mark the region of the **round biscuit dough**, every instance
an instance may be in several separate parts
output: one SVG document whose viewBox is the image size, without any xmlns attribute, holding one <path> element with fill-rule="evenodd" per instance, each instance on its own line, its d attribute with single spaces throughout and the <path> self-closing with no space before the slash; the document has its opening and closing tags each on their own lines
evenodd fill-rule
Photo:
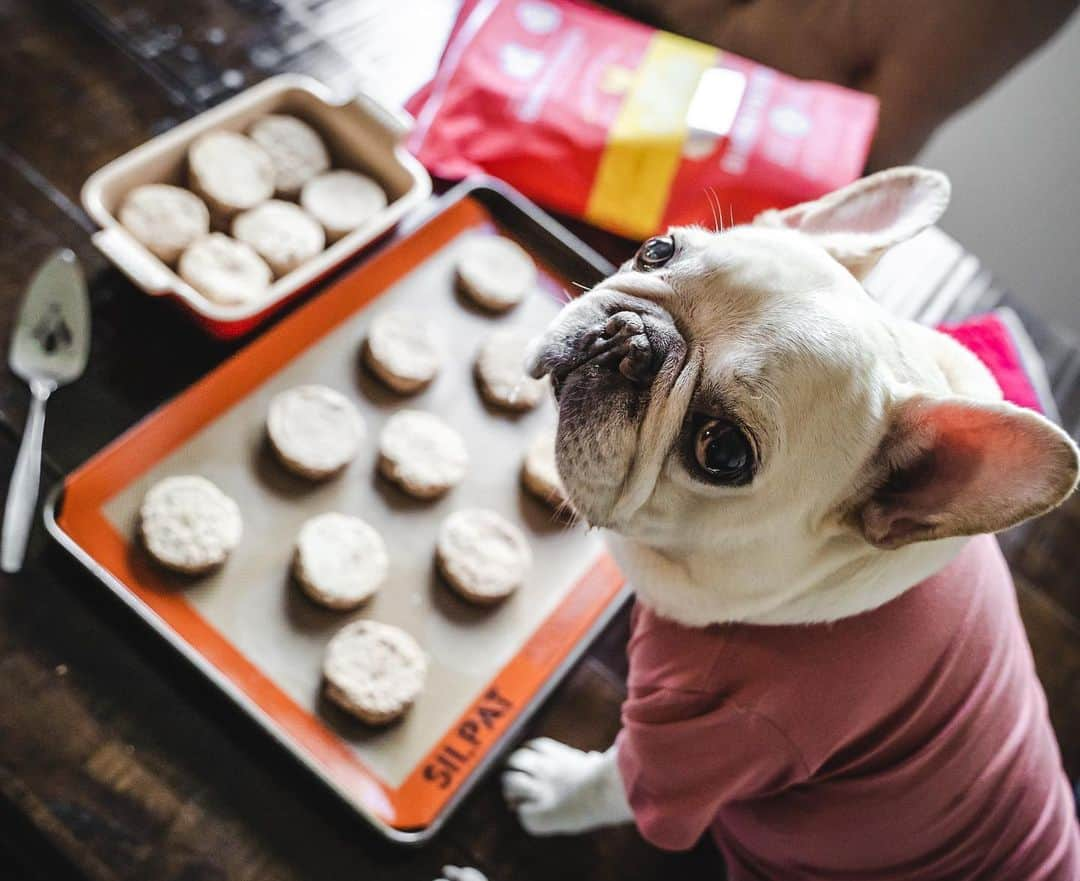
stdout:
<svg viewBox="0 0 1080 881">
<path fill-rule="evenodd" d="M 389 559 L 385 543 L 377 531 L 362 519 L 334 512 L 328 512 L 310 519 L 302 526 L 297 538 L 293 569 L 297 582 L 311 599 L 331 609 L 340 610 L 352 609 L 369 599 L 385 581 L 389 570 Z"/>
<path fill-rule="evenodd" d="M 473 236 L 461 246 L 456 265 L 457 278 L 462 291 L 483 308 L 498 312 L 506 311 L 520 303 L 536 283 L 537 271 L 532 258 L 515 242 L 504 236 Z"/>
<path fill-rule="evenodd" d="M 249 245 L 239 242 L 221 233 L 212 233 L 195 242 L 181 254 L 178 266 L 179 275 L 190 285 L 209 300 L 222 305 L 236 305 L 250 303 L 264 297 L 272 280 L 272 270 Z"/>
<path fill-rule="evenodd" d="M 140 508 L 139 529 L 143 544 L 153 559 L 171 570 L 190 575 L 202 574 L 223 564 L 232 550 L 238 545 L 242 534 L 242 518 L 237 504 L 211 482 L 200 476 L 172 476 L 159 481 L 146 493 Z"/>
<path fill-rule="evenodd" d="M 432 324 L 422 315 L 410 311 L 396 310 L 380 312 L 372 321 L 363 350 L 364 361 L 375 375 L 393 390 L 403 394 L 413 393 L 427 386 L 437 375 L 442 363 L 442 347 Z"/>
<path fill-rule="evenodd" d="M 271 114 L 257 120 L 249 129 L 248 136 L 268 154 L 273 164 L 276 193 L 281 196 L 295 199 L 306 182 L 313 177 L 328 170 L 330 166 L 330 157 L 323 139 L 311 126 L 296 117 L 282 114 Z"/>
<path fill-rule="evenodd" d="M 521 475 L 524 487 L 534 496 L 559 512 L 566 510 L 569 505 L 569 498 L 557 468 L 555 449 L 555 432 L 551 431 L 537 435 L 530 444 L 523 459 Z"/>
<path fill-rule="evenodd" d="M 321 252 L 325 246 L 325 236 L 322 226 L 302 209 L 293 203 L 277 200 L 269 200 L 236 216 L 232 223 L 232 232 L 235 239 L 251 246 L 270 267 L 275 276 L 279 277 L 290 272 Z"/>
<path fill-rule="evenodd" d="M 192 190 L 206 201 L 212 213 L 218 221 L 225 221 L 237 212 L 246 210 L 272 197 L 274 190 L 274 165 L 269 155 L 251 139 L 239 133 L 227 131 L 214 131 L 201 136 L 191 146 L 188 153 L 189 181 Z"/>
<path fill-rule="evenodd" d="M 401 410 L 393 415 L 383 427 L 379 444 L 379 471 L 411 496 L 422 499 L 436 498 L 461 482 L 467 472 L 468 454 L 461 435 L 435 415 L 418 410 Z"/>
<path fill-rule="evenodd" d="M 126 195 L 118 216 L 121 223 L 133 237 L 165 263 L 174 264 L 185 249 L 210 232 L 210 215 L 205 203 L 193 193 L 185 189 L 165 184 L 149 184 L 136 187 Z"/>
<path fill-rule="evenodd" d="M 526 538 L 518 528 L 496 512 L 485 509 L 464 509 L 455 512 L 444 520 L 437 539 L 436 552 L 437 566 L 450 586 L 465 599 L 478 605 L 489 605 L 501 601 L 520 587 L 531 565 L 532 556 Z"/>
<path fill-rule="evenodd" d="M 276 395 L 270 403 L 267 420 L 267 432 L 272 446 L 283 464 L 298 475 L 316 480 L 328 477 L 343 469 L 355 456 L 364 434 L 363 421 L 355 406 L 338 391 L 321 385 L 305 385 L 289 389 Z"/>
<path fill-rule="evenodd" d="M 320 174 L 306 182 L 301 190 L 300 205 L 323 225 L 329 241 L 336 241 L 354 230 L 387 206 L 387 196 L 379 184 L 369 177 L 349 170 L 337 169 Z"/>
<path fill-rule="evenodd" d="M 529 334 L 511 329 L 504 329 L 493 332 L 479 350 L 475 365 L 477 379 L 483 397 L 492 405 L 503 409 L 520 412 L 534 408 L 540 402 L 546 387 L 546 379 L 540 380 L 528 376 L 525 371 L 525 355 L 531 339 Z"/>
<path fill-rule="evenodd" d="M 412 705 L 422 692 L 427 672 L 427 660 L 423 651 L 410 635 L 397 627 L 379 622 L 361 619 L 346 624 L 328 643 L 323 662 L 323 675 L 327 697 L 343 709 L 370 725 L 388 724 L 403 715 Z"/>
</svg>

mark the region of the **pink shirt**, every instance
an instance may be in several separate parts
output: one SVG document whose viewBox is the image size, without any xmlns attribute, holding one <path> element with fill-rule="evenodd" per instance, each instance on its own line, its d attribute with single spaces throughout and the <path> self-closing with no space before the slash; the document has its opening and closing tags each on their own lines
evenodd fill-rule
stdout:
<svg viewBox="0 0 1080 881">
<path fill-rule="evenodd" d="M 1080 878 L 1080 841 L 1073 802 L 1019 615 L 1009 572 L 993 536 L 973 538 L 951 565 L 881 608 L 830 624 L 798 626 L 725 625 L 692 630 L 637 607 L 629 650 L 630 674 L 618 752 L 621 774 L 641 833 L 665 849 L 687 849 L 709 828 L 727 859 L 730 879 L 882 881 L 950 880 L 1075 881 Z"/>
</svg>

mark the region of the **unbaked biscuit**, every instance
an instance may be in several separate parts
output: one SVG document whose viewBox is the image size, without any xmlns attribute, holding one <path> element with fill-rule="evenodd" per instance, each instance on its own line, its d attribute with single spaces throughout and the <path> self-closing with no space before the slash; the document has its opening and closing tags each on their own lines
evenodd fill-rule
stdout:
<svg viewBox="0 0 1080 881">
<path fill-rule="evenodd" d="M 464 509 L 451 514 L 441 526 L 436 545 L 436 560 L 438 568 L 450 586 L 465 599 L 478 605 L 490 605 L 505 599 L 521 585 L 531 566 L 531 552 L 526 539 L 519 529 L 496 512 L 484 509 Z"/>
<path fill-rule="evenodd" d="M 135 187 L 125 198 L 118 215 L 121 224 L 143 245 L 166 264 L 174 264 L 186 248 L 209 232 L 210 222 L 209 210 L 200 198 L 186 189 L 164 184 L 149 184 Z"/>
<path fill-rule="evenodd" d="M 442 348 L 434 328 L 424 316 L 409 311 L 391 310 L 379 313 L 372 321 L 363 349 L 363 358 L 369 369 L 391 389 L 402 394 L 414 393 L 427 386 L 437 374 L 442 362 Z"/>
<path fill-rule="evenodd" d="M 251 246 L 270 267 L 276 277 L 285 275 L 321 252 L 325 246 L 325 235 L 322 227 L 316 220 L 295 204 L 279 200 L 269 200 L 236 216 L 232 223 L 232 232 L 235 239 Z"/>
<path fill-rule="evenodd" d="M 533 495 L 560 513 L 569 512 L 569 498 L 557 468 L 555 449 L 555 431 L 549 431 L 539 435 L 530 443 L 522 462 L 521 477 L 524 487 Z"/>
<path fill-rule="evenodd" d="M 330 159 L 326 146 L 319 134 L 309 125 L 296 117 L 282 114 L 271 114 L 257 120 L 249 129 L 249 137 L 268 154 L 273 164 L 275 189 L 279 196 L 295 199 L 305 183 L 313 177 L 330 169 Z"/>
<path fill-rule="evenodd" d="M 239 542 L 242 534 L 242 518 L 237 504 L 208 480 L 199 476 L 172 476 L 159 481 L 146 494 L 140 507 L 139 530 L 145 548 L 158 563 L 177 572 L 193 575 L 204 573 L 221 565 Z"/>
<path fill-rule="evenodd" d="M 475 365 L 476 378 L 483 397 L 492 405 L 503 409 L 520 412 L 534 408 L 540 401 L 546 387 L 546 380 L 532 378 L 525 372 L 525 354 L 532 337 L 528 334 L 514 329 L 504 329 L 493 332 L 479 350 Z"/>
<path fill-rule="evenodd" d="M 406 632 L 394 626 L 369 620 L 355 620 L 346 625 L 329 641 L 324 658 L 323 673 L 326 696 L 343 709 L 370 725 L 385 725 L 402 716 L 412 705 L 423 690 L 427 669 L 426 656 L 414 639 Z"/>
<path fill-rule="evenodd" d="M 385 425 L 380 436 L 379 449 L 379 471 L 411 496 L 423 499 L 435 498 L 460 483 L 467 471 L 468 455 L 461 435 L 435 415 L 423 411 L 403 410 L 393 415 Z"/>
<path fill-rule="evenodd" d="M 264 297 L 272 280 L 272 270 L 249 245 L 235 240 L 221 233 L 211 233 L 192 244 L 180 257 L 178 268 L 179 275 L 190 285 L 209 300 L 222 305 L 237 305 L 251 303 Z"/>
<path fill-rule="evenodd" d="M 491 311 L 500 312 L 505 311 L 520 303 L 536 283 L 537 271 L 533 261 L 526 251 L 515 242 L 502 236 L 486 235 L 475 235 L 462 244 L 458 254 L 456 269 L 458 283 L 461 290 L 480 306 Z"/>
<path fill-rule="evenodd" d="M 312 178 L 304 184 L 300 196 L 300 205 L 323 225 L 329 241 L 333 242 L 343 237 L 369 220 L 387 205 L 387 197 L 380 185 L 371 178 L 353 171 L 339 169 L 329 171 Z"/>
<path fill-rule="evenodd" d="M 293 569 L 297 582 L 311 599 L 331 609 L 342 610 L 354 608 L 369 599 L 385 581 L 389 570 L 389 559 L 384 541 L 374 528 L 361 519 L 334 512 L 317 515 L 304 523 L 297 538 Z"/>
<path fill-rule="evenodd" d="M 355 456 L 364 433 L 363 421 L 355 406 L 339 392 L 321 385 L 304 385 L 281 392 L 271 400 L 267 420 L 267 433 L 272 446 L 281 462 L 298 475 L 316 480 L 328 477 L 343 469 Z"/>
<path fill-rule="evenodd" d="M 193 191 L 205 200 L 218 224 L 226 222 L 237 212 L 246 210 L 270 198 L 274 192 L 274 165 L 267 153 L 253 141 L 244 135 L 228 131 L 215 131 L 203 135 L 192 144 L 188 152 L 189 182 Z"/>
</svg>

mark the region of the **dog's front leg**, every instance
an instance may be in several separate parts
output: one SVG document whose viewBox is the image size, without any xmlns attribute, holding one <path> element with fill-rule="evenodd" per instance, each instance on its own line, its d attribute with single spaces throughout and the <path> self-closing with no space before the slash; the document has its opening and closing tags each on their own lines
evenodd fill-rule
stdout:
<svg viewBox="0 0 1080 881">
<path fill-rule="evenodd" d="M 630 822 L 633 818 L 617 765 L 617 749 L 614 745 L 605 752 L 584 752 L 547 738 L 540 738 L 529 742 L 510 756 L 502 780 L 504 795 L 528 832 L 534 835 L 578 833 L 600 827 Z"/>
</svg>

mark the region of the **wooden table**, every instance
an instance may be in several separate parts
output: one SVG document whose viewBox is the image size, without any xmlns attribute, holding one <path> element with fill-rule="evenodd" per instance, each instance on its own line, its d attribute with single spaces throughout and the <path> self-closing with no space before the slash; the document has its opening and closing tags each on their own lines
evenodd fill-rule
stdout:
<svg viewBox="0 0 1080 881">
<path fill-rule="evenodd" d="M 593 879 L 716 878 L 720 870 L 708 844 L 686 855 L 663 855 L 644 844 L 631 828 L 554 841 L 528 839 L 503 805 L 493 779 L 478 788 L 431 847 L 417 851 L 393 848 L 372 835 L 239 713 L 138 625 L 132 617 L 37 530 L 25 572 L 0 580 L 0 875 L 5 877 L 123 879 L 430 879 L 447 862 L 479 865 L 496 881 L 582 877 Z M 18 297 L 35 266 L 58 245 L 74 248 L 90 274 L 94 314 L 93 356 L 86 377 L 55 397 L 47 429 L 45 479 L 48 484 L 232 352 L 236 345 L 214 343 L 170 310 L 137 292 L 90 247 L 91 223 L 78 205 L 78 189 L 92 170 L 138 143 L 266 75 L 283 70 L 307 71 L 344 90 L 366 81 L 393 100 L 403 98 L 424 79 L 436 58 L 454 6 L 451 0 L 401 0 L 144 0 L 8 0 L 0 5 L 4 52 L 0 59 L 0 340 L 7 340 Z M 1080 504 L 1076 502 L 1005 539 L 1018 579 L 1022 606 L 1070 774 L 1080 773 L 1080 597 L 1075 574 L 1080 568 Z M 894 308 L 936 320 L 981 311 L 1007 298 L 979 262 L 940 233 L 931 233 L 884 266 L 874 282 Z M 584 747 L 604 747 L 617 729 L 626 620 L 618 619 L 540 713 L 528 734 L 545 733 Z M 1025 315 L 1047 359 L 1056 395 L 1070 430 L 1080 428 L 1080 348 L 1074 339 Z M 11 375 L 0 377 L 0 461 L 9 473 L 26 410 L 27 392 Z"/>
</svg>

